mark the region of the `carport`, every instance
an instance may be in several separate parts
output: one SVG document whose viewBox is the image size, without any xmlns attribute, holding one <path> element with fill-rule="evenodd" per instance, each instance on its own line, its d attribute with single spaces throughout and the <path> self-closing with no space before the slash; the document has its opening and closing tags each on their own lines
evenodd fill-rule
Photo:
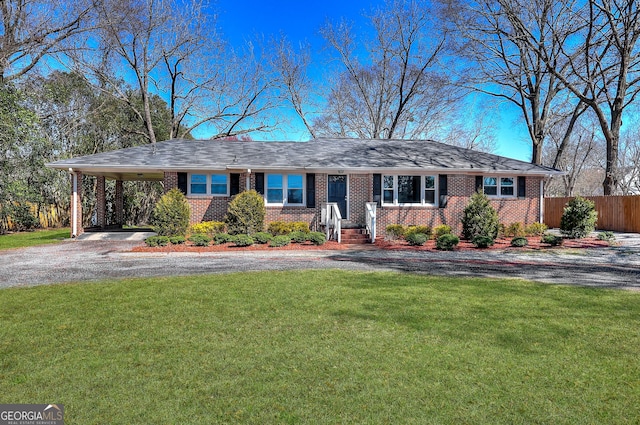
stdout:
<svg viewBox="0 0 640 425">
<path fill-rule="evenodd" d="M 109 230 L 114 231 L 122 230 L 124 223 L 124 210 L 123 181 L 163 181 L 164 172 L 144 172 L 138 173 L 109 171 L 105 170 L 68 168 L 71 178 L 71 206 L 70 217 L 72 238 L 77 237 L 86 231 L 88 232 Z M 96 197 L 96 225 L 87 228 L 83 227 L 82 213 L 83 175 L 96 177 L 95 193 Z M 114 210 L 115 222 L 107 225 L 107 209 L 106 180 L 115 180 Z"/>
</svg>

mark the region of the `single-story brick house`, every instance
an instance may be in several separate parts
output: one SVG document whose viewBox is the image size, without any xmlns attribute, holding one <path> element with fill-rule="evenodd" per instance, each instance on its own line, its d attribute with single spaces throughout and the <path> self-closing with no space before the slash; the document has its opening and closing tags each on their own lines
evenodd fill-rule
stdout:
<svg viewBox="0 0 640 425">
<path fill-rule="evenodd" d="M 72 177 L 72 231 L 74 235 L 82 234 L 80 187 L 82 174 L 97 176 L 97 225 L 105 226 L 105 179 L 116 180 L 116 220 L 122 217 L 122 182 L 129 180 L 163 180 L 165 190 L 177 188 L 184 192 L 191 206 L 191 222 L 222 220 L 231 197 L 246 189 L 254 189 L 264 195 L 268 221 L 307 221 L 314 230 L 322 228 L 333 211 L 340 212 L 342 226 L 371 226 L 374 214 L 372 233 L 382 236 L 388 223 L 432 225 L 447 224 L 460 231 L 462 212 L 474 191 L 481 190 L 489 196 L 503 223 L 521 222 L 526 224 L 543 220 L 543 179 L 561 171 L 513 159 L 425 140 L 371 140 L 322 138 L 306 142 L 258 142 L 174 140 L 58 161 L 46 166 L 69 171 Z"/>
</svg>

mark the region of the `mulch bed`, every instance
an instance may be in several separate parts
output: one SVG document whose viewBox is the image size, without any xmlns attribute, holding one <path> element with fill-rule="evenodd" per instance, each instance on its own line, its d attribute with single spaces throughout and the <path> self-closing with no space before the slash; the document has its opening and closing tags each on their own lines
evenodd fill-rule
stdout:
<svg viewBox="0 0 640 425">
<path fill-rule="evenodd" d="M 256 251 L 273 251 L 277 250 L 286 251 L 309 250 L 341 250 L 348 249 L 350 245 L 339 244 L 334 241 L 328 241 L 324 244 L 319 246 L 308 243 L 301 244 L 295 243 L 282 247 L 271 247 L 266 244 L 256 244 L 246 247 L 237 247 L 232 244 L 211 245 L 206 247 L 192 246 L 188 240 L 185 244 L 177 245 L 170 245 L 163 247 L 149 247 L 145 245 L 137 246 L 132 249 L 133 252 L 192 252 L 196 253 L 201 252 L 233 252 Z"/>
<path fill-rule="evenodd" d="M 137 246 L 132 249 L 133 252 L 191 252 L 195 253 L 214 252 L 274 251 L 278 250 L 285 251 L 308 250 L 343 250 L 351 248 L 376 246 L 376 248 L 388 250 L 431 251 L 436 251 L 435 240 L 430 240 L 422 246 L 411 246 L 404 240 L 389 241 L 385 240 L 379 240 L 373 245 L 351 245 L 339 244 L 334 241 L 328 241 L 324 244 L 319 246 L 309 243 L 299 244 L 295 243 L 282 247 L 271 247 L 266 244 L 256 244 L 246 247 L 236 247 L 231 244 L 213 245 L 206 247 L 192 246 L 189 241 L 181 245 L 170 245 L 163 247 L 149 247 L 145 245 Z M 610 246 L 607 242 L 595 238 L 575 239 L 564 239 L 562 246 L 554 247 L 541 243 L 541 237 L 528 237 L 528 247 L 514 247 L 510 246 L 511 238 L 500 238 L 496 240 L 493 246 L 483 249 L 490 250 L 530 250 L 576 248 L 602 248 Z M 454 251 L 479 250 L 470 242 L 462 239 Z"/>
<path fill-rule="evenodd" d="M 469 241 L 461 239 L 455 250 L 457 251 L 466 250 L 528 250 L 554 249 L 573 248 L 602 248 L 610 246 L 608 242 L 600 240 L 596 238 L 572 239 L 564 239 L 561 246 L 553 247 L 547 244 L 541 243 L 541 237 L 527 237 L 528 242 L 528 246 L 524 247 L 511 247 L 511 238 L 497 238 L 494 245 L 483 249 L 477 248 Z M 377 240 L 375 246 L 381 249 L 393 250 L 436 251 L 435 240 L 429 240 L 422 246 L 410 246 L 406 241 L 402 240 L 389 241 L 387 240 Z"/>
</svg>

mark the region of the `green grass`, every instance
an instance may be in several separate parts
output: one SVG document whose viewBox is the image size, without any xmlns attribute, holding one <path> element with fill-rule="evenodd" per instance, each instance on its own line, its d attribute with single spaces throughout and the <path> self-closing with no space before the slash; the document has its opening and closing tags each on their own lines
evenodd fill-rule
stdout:
<svg viewBox="0 0 640 425">
<path fill-rule="evenodd" d="M 62 229 L 43 230 L 39 230 L 31 232 L 23 232 L 1 235 L 0 236 L 0 250 L 5 249 L 26 247 L 46 244 L 55 243 L 69 237 L 70 233 L 70 228 L 60 228 Z"/>
<path fill-rule="evenodd" d="M 636 423 L 640 410 L 640 293 L 534 284 L 522 282 L 337 271 L 296 271 L 149 279 L 0 290 L 0 396 L 3 403 L 64 403 L 67 424 L 323 423 L 554 424 Z"/>
</svg>

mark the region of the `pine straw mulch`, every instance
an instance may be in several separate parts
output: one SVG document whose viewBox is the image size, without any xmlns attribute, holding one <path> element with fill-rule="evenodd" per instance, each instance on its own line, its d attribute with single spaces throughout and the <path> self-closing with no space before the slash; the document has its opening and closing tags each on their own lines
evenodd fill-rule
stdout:
<svg viewBox="0 0 640 425">
<path fill-rule="evenodd" d="M 214 252 L 234 252 L 257 251 L 273 251 L 277 250 L 282 251 L 317 250 L 341 250 L 348 249 L 350 245 L 339 244 L 334 241 L 328 241 L 322 245 L 315 245 L 309 242 L 302 244 L 295 243 L 282 247 L 271 247 L 266 244 L 256 244 L 245 247 L 237 247 L 232 244 L 211 245 L 206 247 L 195 246 L 188 241 L 184 244 L 174 245 L 170 244 L 164 247 L 149 247 L 145 245 L 137 246 L 132 249 L 133 252 L 163 252 L 167 253 L 172 252 L 191 252 L 195 253 Z"/>
<path fill-rule="evenodd" d="M 257 251 L 287 251 L 310 250 L 339 250 L 363 248 L 375 248 L 387 250 L 430 251 L 436 251 L 435 240 L 429 240 L 422 246 L 410 246 L 405 240 L 388 240 L 378 239 L 375 244 L 355 245 L 338 244 L 334 241 L 328 241 L 322 245 L 314 245 L 308 242 L 303 244 L 293 243 L 283 247 L 271 247 L 266 244 L 256 244 L 246 247 L 237 247 L 232 244 L 211 245 L 206 247 L 194 246 L 189 242 L 179 245 L 170 245 L 163 247 L 149 247 L 145 245 L 136 246 L 132 248 L 132 252 L 151 252 L 158 253 L 181 252 L 203 253 L 208 252 L 234 252 Z M 561 246 L 554 247 L 541 243 L 541 237 L 528 237 L 528 247 L 511 247 L 511 238 L 498 238 L 493 245 L 482 250 L 528 250 L 604 248 L 611 245 L 607 242 L 595 238 L 573 239 L 564 239 Z M 454 251 L 479 250 L 469 241 L 461 240 Z"/>
<path fill-rule="evenodd" d="M 573 239 L 564 239 L 562 245 L 554 247 L 541 242 L 541 237 L 538 236 L 534 237 L 527 237 L 528 243 L 527 247 L 511 247 L 511 238 L 499 238 L 495 240 L 494 245 L 487 248 L 477 248 L 469 241 L 461 239 L 459 243 L 454 250 L 458 251 L 473 250 L 531 250 L 554 249 L 568 249 L 603 248 L 611 246 L 608 242 L 595 238 Z M 422 246 L 410 246 L 405 240 L 378 240 L 375 245 L 380 249 L 391 250 L 437 251 L 435 240 L 429 240 Z"/>
</svg>

